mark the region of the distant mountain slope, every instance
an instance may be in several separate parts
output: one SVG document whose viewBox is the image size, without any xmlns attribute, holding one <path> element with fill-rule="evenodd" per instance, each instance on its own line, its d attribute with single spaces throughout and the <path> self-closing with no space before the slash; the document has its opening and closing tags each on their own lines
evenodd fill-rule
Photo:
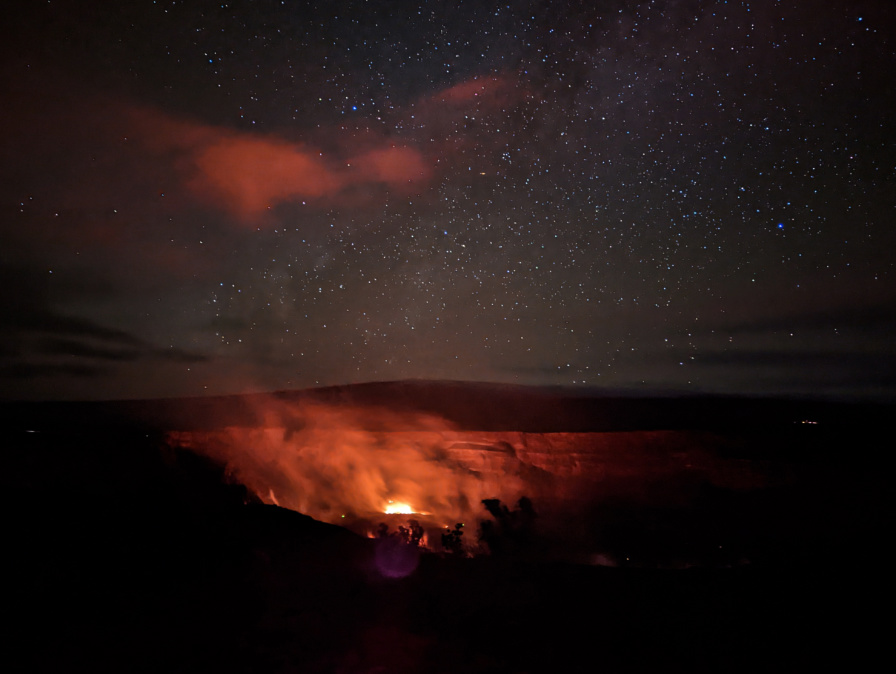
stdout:
<svg viewBox="0 0 896 674">
<path fill-rule="evenodd" d="M 705 429 L 725 432 L 751 430 L 777 431 L 805 421 L 846 428 L 862 428 L 885 425 L 893 415 L 893 406 L 879 405 L 839 404 L 830 402 L 709 396 L 671 397 L 639 397 L 571 389 L 468 382 L 412 380 L 368 383 L 291 391 L 196 398 L 95 402 L 0 402 L 0 421 L 8 428 L 62 428 L 84 426 L 137 426 L 155 429 L 217 430 L 226 426 L 259 426 L 272 407 L 311 403 L 373 410 L 381 408 L 403 416 L 408 430 L 414 430 L 421 415 L 437 415 L 460 429 L 491 431 L 512 430 L 530 432 L 598 432 L 632 430 Z"/>
</svg>

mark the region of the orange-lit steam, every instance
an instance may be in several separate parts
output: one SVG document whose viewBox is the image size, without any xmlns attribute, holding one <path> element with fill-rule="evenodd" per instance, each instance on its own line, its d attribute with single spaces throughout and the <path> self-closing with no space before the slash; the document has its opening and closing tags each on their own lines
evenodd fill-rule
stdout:
<svg viewBox="0 0 896 674">
<path fill-rule="evenodd" d="M 190 443 L 183 443 L 184 437 L 172 434 L 173 443 L 188 445 L 226 463 L 230 472 L 263 500 L 307 514 L 319 520 L 340 524 L 361 520 L 378 523 L 384 514 L 413 514 L 424 517 L 433 526 L 445 526 L 472 519 L 482 511 L 481 500 L 487 498 L 517 499 L 521 488 L 518 478 L 510 477 L 501 485 L 505 493 L 488 492 L 481 475 L 449 458 L 444 451 L 444 437 L 453 430 L 445 420 L 434 416 L 401 414 L 378 408 L 351 408 L 328 406 L 317 403 L 288 404 L 270 397 L 263 413 L 265 423 L 257 427 L 232 427 L 202 438 L 190 433 Z"/>
</svg>

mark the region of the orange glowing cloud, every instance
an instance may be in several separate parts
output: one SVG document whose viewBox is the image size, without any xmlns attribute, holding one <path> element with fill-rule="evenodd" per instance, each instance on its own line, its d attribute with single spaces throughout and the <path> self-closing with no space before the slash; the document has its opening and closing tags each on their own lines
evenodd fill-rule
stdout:
<svg viewBox="0 0 896 674">
<path fill-rule="evenodd" d="M 469 163 L 472 152 L 476 159 L 476 165 L 479 172 L 485 174 L 495 174 L 498 170 L 500 152 L 496 148 L 504 147 L 510 140 L 510 131 L 506 124 L 489 124 L 486 120 L 490 117 L 495 121 L 504 117 L 507 112 L 521 104 L 532 95 L 509 74 L 489 77 L 477 77 L 457 83 L 428 96 L 417 103 L 415 113 L 423 122 L 428 134 L 435 140 L 429 151 L 448 167 L 457 160 Z M 457 133 L 463 129 L 470 133 Z"/>
<path fill-rule="evenodd" d="M 369 130 L 332 127 L 320 129 L 321 147 L 270 134 L 262 135 L 181 119 L 159 111 L 143 108 L 131 108 L 128 116 L 145 149 L 154 154 L 164 154 L 173 164 L 181 184 L 192 198 L 225 211 L 238 221 L 254 226 L 263 221 L 266 213 L 282 204 L 306 200 L 324 204 L 347 199 L 370 199 L 378 186 L 409 194 L 423 189 L 432 179 L 437 157 L 450 155 L 457 150 L 454 123 L 471 111 L 488 112 L 516 103 L 525 94 L 509 76 L 478 77 L 455 84 L 418 101 L 414 109 L 432 135 L 427 137 L 429 155 L 423 153 L 410 137 L 402 144 Z"/>
<path fill-rule="evenodd" d="M 476 78 L 458 83 L 418 101 L 415 110 L 438 140 L 426 155 L 409 140 L 404 145 L 370 131 L 359 135 L 358 129 L 350 131 L 335 127 L 321 129 L 322 147 L 273 135 L 261 135 L 180 119 L 164 113 L 147 109 L 131 109 L 130 117 L 146 149 L 155 154 L 163 153 L 174 161 L 175 171 L 190 197 L 225 211 L 237 220 L 254 226 L 263 220 L 266 213 L 279 205 L 298 201 L 329 202 L 351 198 L 369 199 L 379 186 L 407 193 L 423 189 L 432 180 L 435 156 L 450 154 L 458 141 L 453 136 L 453 122 L 470 111 L 492 111 L 515 103 L 524 93 L 506 76 Z"/>
<path fill-rule="evenodd" d="M 9 110 L 2 113 L 3 139 L 13 154 L 27 159 L 22 168 L 40 177 L 44 172 L 36 167 L 55 166 L 54 185 L 60 197 L 58 208 L 82 214 L 102 203 L 106 211 L 119 207 L 123 200 L 167 214 L 200 206 L 216 208 L 230 215 L 237 223 L 254 226 L 264 223 L 270 210 L 292 202 L 308 201 L 322 206 L 351 204 L 363 206 L 386 190 L 407 195 L 422 192 L 440 171 L 447 170 L 458 156 L 475 148 L 486 171 L 490 158 L 474 137 L 466 138 L 457 132 L 468 114 L 472 119 L 515 104 L 526 94 L 511 74 L 469 79 L 425 96 L 407 107 L 417 120 L 396 138 L 381 123 L 368 127 L 357 117 L 350 127 L 333 124 L 316 129 L 304 138 L 254 133 L 211 124 L 106 95 L 54 89 L 52 94 L 37 88 L 18 93 Z M 86 146 L 95 158 L 89 172 L 65 170 L 66 161 L 77 167 Z M 121 228 L 120 218 L 112 218 L 106 229 Z M 96 232 L 112 243 L 113 231 Z"/>
<path fill-rule="evenodd" d="M 241 220 L 251 221 L 278 204 L 298 200 L 335 197 L 349 187 L 368 184 L 382 184 L 392 187 L 416 187 L 428 179 L 430 171 L 421 153 L 413 148 L 388 146 L 371 150 L 342 162 L 326 158 L 321 153 L 301 144 L 288 142 L 277 138 L 228 133 L 198 148 L 194 157 L 195 173 L 187 184 L 197 196 L 221 205 Z"/>
<path fill-rule="evenodd" d="M 361 156 L 356 160 L 362 172 L 363 179 L 373 182 L 378 182 L 393 186 L 409 185 L 428 178 L 431 172 L 420 153 L 413 149 L 405 147 L 390 147 L 372 150 Z"/>
<path fill-rule="evenodd" d="M 172 161 L 182 183 L 193 198 L 226 211 L 241 222 L 257 224 L 266 212 L 280 204 L 304 200 L 323 201 L 341 198 L 352 188 L 381 185 L 402 191 L 419 189 L 427 184 L 432 172 L 427 158 L 414 147 L 397 145 L 385 138 L 367 139 L 361 144 L 348 135 L 337 133 L 334 152 L 328 154 L 305 143 L 291 141 L 274 135 L 259 135 L 177 119 L 161 112 L 144 109 L 131 109 L 129 115 L 146 149 L 155 154 L 164 154 Z"/>
<path fill-rule="evenodd" d="M 476 78 L 459 83 L 440 92 L 434 96 L 432 100 L 457 104 L 465 104 L 476 101 L 497 102 L 506 97 L 509 92 L 509 82 L 503 77 L 490 77 L 488 78 Z"/>
<path fill-rule="evenodd" d="M 189 183 L 189 187 L 200 196 L 220 201 L 229 211 L 242 219 L 250 219 L 281 202 L 304 198 L 316 198 L 341 191 L 346 179 L 329 168 L 318 153 L 311 152 L 301 146 L 269 138 L 233 135 L 222 137 L 199 149 L 195 158 L 196 173 Z"/>
</svg>

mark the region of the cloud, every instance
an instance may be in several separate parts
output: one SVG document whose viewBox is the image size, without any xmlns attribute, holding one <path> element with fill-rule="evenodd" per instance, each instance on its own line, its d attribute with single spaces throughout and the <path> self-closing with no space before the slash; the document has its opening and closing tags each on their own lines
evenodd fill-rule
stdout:
<svg viewBox="0 0 896 674">
<path fill-rule="evenodd" d="M 423 159 L 422 155 L 417 151 L 407 147 L 386 147 L 370 151 L 360 156 L 356 161 L 360 169 L 360 175 L 364 181 L 377 182 L 393 186 L 411 185 L 419 181 L 427 179 L 431 171 Z"/>
<path fill-rule="evenodd" d="M 19 378 L 34 376 L 94 376 L 107 371 L 108 365 L 142 361 L 167 362 L 192 364 L 209 360 L 207 356 L 175 348 L 161 348 L 127 332 L 104 326 L 87 319 L 59 314 L 53 310 L 43 309 L 7 325 L 0 333 L 0 371 Z"/>
<path fill-rule="evenodd" d="M 513 90 L 507 77 L 500 76 L 482 78 L 476 77 L 458 83 L 438 92 L 429 99 L 433 103 L 447 103 L 457 106 L 469 107 L 472 103 L 494 108 L 513 99 Z"/>
<path fill-rule="evenodd" d="M 82 378 L 94 379 L 108 372 L 105 368 L 89 365 L 65 363 L 49 363 L 15 362 L 13 363 L 0 363 L 0 377 L 7 378 L 11 380 L 28 380 L 36 378 L 53 377 Z"/>
<path fill-rule="evenodd" d="M 40 352 L 47 354 L 111 361 L 131 361 L 139 357 L 139 350 L 132 349 L 111 348 L 107 346 L 93 344 L 69 338 L 50 337 L 40 341 Z"/>
<path fill-rule="evenodd" d="M 93 342 L 70 338 L 48 337 L 39 341 L 37 351 L 42 354 L 52 356 L 65 356 L 98 361 L 129 362 L 147 358 L 183 363 L 195 363 L 207 361 L 207 357 L 180 349 L 156 347 L 124 332 L 114 331 L 95 325 L 93 331 L 94 335 L 103 332 L 107 334 L 118 333 L 118 337 L 110 342 Z M 130 345 L 129 349 L 122 345 Z"/>
<path fill-rule="evenodd" d="M 134 108 L 129 113 L 147 150 L 167 156 L 188 192 L 201 202 L 225 211 L 240 222 L 257 225 L 267 212 L 281 204 L 306 200 L 327 203 L 342 199 L 348 191 L 362 187 L 384 186 L 393 189 L 414 191 L 426 186 L 432 174 L 430 163 L 420 150 L 382 138 L 366 139 L 362 144 L 347 132 L 341 135 L 332 129 L 321 132 L 322 136 L 336 134 L 335 149 L 324 150 L 275 135 L 262 135 L 178 119 L 157 110 Z"/>
<path fill-rule="evenodd" d="M 212 202 L 219 200 L 225 208 L 240 219 L 250 220 L 281 202 L 307 198 L 314 199 L 338 193 L 346 184 L 345 178 L 330 168 L 318 153 L 312 153 L 302 146 L 271 138 L 230 135 L 225 135 L 198 149 L 194 160 L 196 172 L 189 180 L 188 186 L 199 196 Z"/>
<path fill-rule="evenodd" d="M 843 330 L 856 330 L 868 335 L 874 334 L 891 335 L 896 327 L 896 302 L 891 298 L 884 298 L 883 302 L 876 298 L 867 297 L 866 303 L 832 301 L 826 296 L 831 306 L 822 308 L 814 307 L 807 307 L 771 315 L 760 315 L 751 319 L 743 319 L 726 326 L 728 332 L 734 334 L 770 332 L 817 331 L 838 329 Z"/>
<path fill-rule="evenodd" d="M 35 87 L 13 102 L 16 111 L 4 117 L 3 138 L 25 162 L 10 179 L 22 183 L 23 194 L 33 190 L 25 185 L 45 183 L 50 178 L 59 198 L 50 207 L 50 228 L 63 218 L 77 233 L 54 229 L 54 237 L 89 239 L 107 247 L 128 239 L 119 231 L 127 217 L 114 209 L 139 203 L 144 212 L 169 214 L 188 211 L 196 219 L 195 206 L 223 211 L 239 223 L 256 226 L 265 222 L 267 213 L 281 205 L 304 201 L 325 206 L 374 200 L 384 190 L 415 195 L 431 184 L 437 167 L 445 171 L 444 159 L 468 147 L 466 141 L 458 136 L 456 126 L 517 104 L 525 93 L 507 76 L 468 79 L 427 95 L 396 113 L 404 130 L 392 131 L 358 116 L 351 127 L 335 124 L 305 131 L 300 140 L 292 129 L 273 133 L 257 133 L 209 123 L 149 106 L 102 94 L 63 90 L 51 94 Z"/>
<path fill-rule="evenodd" d="M 231 214 L 244 221 L 251 221 L 281 203 L 306 199 L 334 198 L 348 188 L 361 185 L 380 184 L 392 187 L 416 186 L 425 182 L 431 172 L 420 152 L 409 147 L 393 146 L 380 147 L 356 157 L 351 157 L 342 165 L 299 143 L 291 143 L 277 138 L 225 132 L 222 136 L 196 150 L 194 161 L 196 172 L 189 178 L 188 185 L 195 194 L 212 203 L 223 205 Z"/>
<path fill-rule="evenodd" d="M 128 331 L 108 326 L 90 319 L 64 313 L 52 306 L 45 278 L 22 269 L 0 272 L 0 358 L 0 374 L 10 380 L 71 378 L 78 379 L 93 379 L 113 372 L 111 368 L 137 362 L 158 364 L 167 363 L 199 363 L 209 360 L 204 355 L 173 348 L 161 348 Z M 8 388 L 6 393 L 17 394 L 15 388 Z"/>
<path fill-rule="evenodd" d="M 362 194 L 369 198 L 379 186 L 409 194 L 424 189 L 433 179 L 436 156 L 458 150 L 453 125 L 464 119 L 466 113 L 488 114 L 519 101 L 523 94 L 506 76 L 471 78 L 427 96 L 411 106 L 421 128 L 427 129 L 425 138 L 414 138 L 412 133 L 400 141 L 363 128 L 350 130 L 335 126 L 314 131 L 320 145 L 292 140 L 275 134 L 258 134 L 181 119 L 158 110 L 133 107 L 128 114 L 136 124 L 145 147 L 152 152 L 174 153 L 170 158 L 188 191 L 203 203 L 224 210 L 240 222 L 257 226 L 269 211 L 281 204 L 300 201 L 329 204 L 344 201 L 349 194 Z M 425 141 L 428 154 L 419 148 Z"/>
<path fill-rule="evenodd" d="M 59 334 L 74 338 L 88 338 L 112 343 L 123 346 L 136 347 L 144 344 L 140 339 L 124 331 L 104 326 L 83 318 L 61 314 L 47 308 L 36 308 L 33 312 L 11 316 L 8 325 L 30 332 L 41 333 Z"/>
</svg>

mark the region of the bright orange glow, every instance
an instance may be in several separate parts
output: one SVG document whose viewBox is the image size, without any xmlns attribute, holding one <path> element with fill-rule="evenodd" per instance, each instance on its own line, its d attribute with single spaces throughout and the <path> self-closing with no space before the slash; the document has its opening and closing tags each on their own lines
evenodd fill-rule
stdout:
<svg viewBox="0 0 896 674">
<path fill-rule="evenodd" d="M 486 518 L 483 499 L 497 499 L 511 508 L 523 494 L 533 500 L 539 513 L 539 528 L 569 528 L 561 509 L 583 504 L 626 502 L 636 485 L 694 484 L 694 474 L 724 489 L 750 490 L 768 486 L 768 477 L 762 469 L 739 465 L 737 470 L 709 450 L 720 442 L 715 436 L 667 431 L 598 433 L 576 432 L 537 433 L 506 430 L 490 431 L 460 429 L 440 416 L 368 405 L 330 404 L 309 401 L 291 402 L 272 395 L 251 398 L 258 406 L 253 422 L 212 431 L 171 431 L 166 438 L 171 445 L 199 451 L 227 465 L 227 472 L 266 503 L 274 504 L 377 538 L 380 524 L 394 531 L 414 518 L 430 533 Z"/>
<path fill-rule="evenodd" d="M 397 502 L 390 500 L 386 505 L 384 509 L 384 514 L 415 514 L 415 512 L 409 504 Z"/>
<path fill-rule="evenodd" d="M 450 449 L 470 436 L 440 417 L 413 412 L 402 412 L 375 407 L 338 406 L 312 402 L 288 403 L 273 397 L 258 397 L 258 423 L 247 426 L 233 426 L 209 433 L 171 432 L 168 440 L 176 445 L 192 448 L 225 463 L 229 472 L 264 501 L 300 512 L 322 521 L 366 530 L 387 514 L 425 518 L 425 526 L 439 528 L 475 518 L 482 510 L 481 501 L 486 498 L 499 498 L 512 503 L 523 493 L 523 481 L 516 471 L 512 452 L 493 451 L 489 440 L 470 450 L 468 441 L 461 449 Z"/>
</svg>

